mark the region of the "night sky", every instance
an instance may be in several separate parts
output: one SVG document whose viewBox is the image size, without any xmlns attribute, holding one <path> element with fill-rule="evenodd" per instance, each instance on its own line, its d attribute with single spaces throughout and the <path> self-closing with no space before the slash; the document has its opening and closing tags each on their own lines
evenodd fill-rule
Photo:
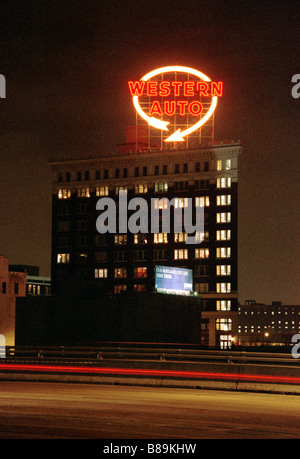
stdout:
<svg viewBox="0 0 300 459">
<path fill-rule="evenodd" d="M 0 0 L 0 73 L 6 77 L 6 99 L 0 99 L 0 171 L 1 175 L 0 254 L 9 258 L 11 264 L 39 265 L 41 275 L 50 277 L 51 230 L 51 173 L 47 162 L 51 158 L 65 158 L 117 154 L 117 143 L 123 143 L 125 126 L 135 123 L 135 115 L 127 85 L 127 80 L 138 80 L 141 76 L 158 67 L 175 64 L 197 68 L 213 80 L 224 82 L 224 96 L 220 99 L 215 116 L 215 140 L 241 139 L 245 147 L 239 163 L 239 280 L 240 302 L 250 298 L 265 303 L 280 299 L 284 304 L 300 304 L 299 182 L 300 100 L 292 97 L 292 75 L 300 73 L 300 2 L 292 0 L 275 1 L 184 0 L 122 0 L 24 1 Z"/>
</svg>

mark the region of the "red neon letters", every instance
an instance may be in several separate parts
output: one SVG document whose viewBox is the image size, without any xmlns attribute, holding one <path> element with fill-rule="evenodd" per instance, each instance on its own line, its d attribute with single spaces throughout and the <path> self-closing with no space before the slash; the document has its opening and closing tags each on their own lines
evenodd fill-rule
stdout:
<svg viewBox="0 0 300 459">
<path fill-rule="evenodd" d="M 145 95 L 150 97 L 154 96 L 167 97 L 171 95 L 172 91 L 174 96 L 177 97 L 181 95 L 185 97 L 201 96 L 210 97 L 216 96 L 220 97 L 223 93 L 223 82 L 213 82 L 191 81 L 182 82 L 184 81 L 164 81 L 160 82 L 154 81 L 129 81 L 128 83 L 131 96 L 141 96 Z"/>
</svg>

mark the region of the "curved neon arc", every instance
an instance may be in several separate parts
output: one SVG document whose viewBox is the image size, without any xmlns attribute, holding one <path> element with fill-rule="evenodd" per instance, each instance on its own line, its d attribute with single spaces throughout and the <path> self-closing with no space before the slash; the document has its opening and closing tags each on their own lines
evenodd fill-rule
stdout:
<svg viewBox="0 0 300 459">
<path fill-rule="evenodd" d="M 166 139 L 165 138 L 165 142 L 184 141 L 184 137 L 190 134 L 198 129 L 211 117 L 214 112 L 217 105 L 217 96 L 212 96 L 212 102 L 208 111 L 204 117 L 195 124 L 183 131 L 179 129 Z M 189 67 L 181 66 L 167 66 L 156 69 L 148 73 L 141 78 L 141 81 L 147 81 L 151 78 L 157 75 L 162 73 L 175 72 L 183 72 L 191 74 L 207 82 L 211 82 L 211 79 L 201 72 L 195 69 Z M 152 127 L 168 131 L 167 125 L 170 123 L 168 122 L 162 121 L 154 117 L 149 117 L 142 109 L 139 104 L 138 96 L 133 96 L 133 103 L 136 110 L 141 117 Z"/>
</svg>

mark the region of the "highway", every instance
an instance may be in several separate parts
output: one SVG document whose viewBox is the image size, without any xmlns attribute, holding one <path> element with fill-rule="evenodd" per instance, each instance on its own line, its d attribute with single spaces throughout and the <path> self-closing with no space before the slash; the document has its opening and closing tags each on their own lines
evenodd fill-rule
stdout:
<svg viewBox="0 0 300 459">
<path fill-rule="evenodd" d="M 257 393 L 150 387 L 134 387 L 90 384 L 2 381 L 0 385 L 0 439 L 150 439 L 300 439 L 300 398 L 296 395 L 268 394 Z"/>
</svg>

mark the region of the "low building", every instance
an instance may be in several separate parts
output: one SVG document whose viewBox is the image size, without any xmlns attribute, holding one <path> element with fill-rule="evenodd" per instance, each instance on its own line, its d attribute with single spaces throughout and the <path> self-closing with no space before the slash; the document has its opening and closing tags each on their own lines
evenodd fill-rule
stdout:
<svg viewBox="0 0 300 459">
<path fill-rule="evenodd" d="M 16 303 L 16 298 L 26 296 L 26 284 L 27 272 L 19 272 L 10 270 L 8 258 L 0 255 L 0 334 L 4 336 L 6 345 L 13 346 L 15 345 L 15 325 Z"/>
<path fill-rule="evenodd" d="M 247 300 L 244 305 L 239 305 L 238 312 L 238 344 L 245 346 L 276 345 L 289 345 L 293 336 L 300 333 L 300 305 L 285 305 L 280 301 L 274 301 L 269 305 L 258 303 L 254 300 Z"/>
</svg>

